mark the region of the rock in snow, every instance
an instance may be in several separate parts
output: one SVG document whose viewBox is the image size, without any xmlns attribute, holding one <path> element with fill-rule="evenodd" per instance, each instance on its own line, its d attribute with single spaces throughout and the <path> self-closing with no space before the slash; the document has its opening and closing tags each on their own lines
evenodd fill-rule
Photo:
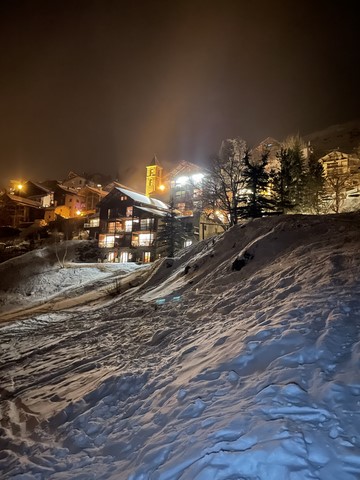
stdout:
<svg viewBox="0 0 360 480">
<path fill-rule="evenodd" d="M 3 311 L 1 319 L 0 390 L 1 395 L 0 468 L 3 478 L 21 480 L 101 479 L 105 480 L 305 480 L 359 480 L 360 471 L 360 213 L 324 216 L 290 216 L 259 219 L 234 227 L 221 236 L 200 243 L 183 251 L 167 269 L 166 259 L 148 267 L 131 270 L 129 266 L 121 266 L 116 278 L 127 284 L 135 279 L 139 285 L 119 295 L 108 295 L 104 272 L 88 265 L 89 276 L 76 274 L 76 266 L 62 271 L 60 283 L 57 268 L 39 267 L 30 276 L 32 255 L 0 265 Z M 17 290 L 13 279 L 7 287 L 6 270 L 20 267 L 27 271 L 26 279 Z M 40 303 L 25 295 L 28 288 L 40 299 L 35 285 L 45 281 L 48 288 Z M 19 305 L 16 312 L 7 300 L 14 292 Z M 233 268 L 235 260 L 243 258 L 246 251 L 247 257 L 240 269 Z"/>
</svg>

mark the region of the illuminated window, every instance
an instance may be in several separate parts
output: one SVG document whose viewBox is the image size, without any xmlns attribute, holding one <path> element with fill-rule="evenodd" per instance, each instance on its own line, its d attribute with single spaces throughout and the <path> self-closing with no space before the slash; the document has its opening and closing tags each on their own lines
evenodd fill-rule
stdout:
<svg viewBox="0 0 360 480">
<path fill-rule="evenodd" d="M 154 235 L 152 234 L 147 234 L 143 233 L 145 234 L 139 234 L 139 246 L 150 246 L 152 243 L 154 239 Z"/>
<path fill-rule="evenodd" d="M 119 257 L 119 262 L 122 263 L 127 263 L 129 260 L 129 252 L 120 252 Z"/>
<path fill-rule="evenodd" d="M 151 246 L 153 242 L 154 238 L 154 235 L 152 234 L 147 234 L 144 233 L 140 234 L 134 234 L 132 238 L 132 246 L 136 247 L 141 246 Z"/>
<path fill-rule="evenodd" d="M 109 222 L 108 224 L 107 233 L 114 233 L 118 232 L 122 230 L 122 226 L 121 222 L 117 221 L 115 222 Z"/>
<path fill-rule="evenodd" d="M 100 219 L 98 218 L 92 218 L 94 219 L 90 219 L 89 224 L 90 222 L 90 227 L 98 227 L 100 223 Z"/>
<path fill-rule="evenodd" d="M 99 247 L 102 248 L 113 248 L 115 243 L 115 237 L 114 235 L 110 235 L 100 234 L 99 237 Z"/>
<path fill-rule="evenodd" d="M 126 217 L 132 217 L 133 213 L 133 208 L 134 207 L 130 206 L 126 208 Z"/>
<path fill-rule="evenodd" d="M 132 220 L 125 220 L 125 232 L 131 232 L 132 230 L 132 222 L 133 224 Z"/>
<path fill-rule="evenodd" d="M 111 262 L 115 262 L 115 252 L 109 252 L 108 255 L 108 261 Z"/>
<path fill-rule="evenodd" d="M 151 260 L 151 252 L 147 252 L 149 251 L 143 253 L 143 262 L 145 263 L 149 263 Z"/>
</svg>

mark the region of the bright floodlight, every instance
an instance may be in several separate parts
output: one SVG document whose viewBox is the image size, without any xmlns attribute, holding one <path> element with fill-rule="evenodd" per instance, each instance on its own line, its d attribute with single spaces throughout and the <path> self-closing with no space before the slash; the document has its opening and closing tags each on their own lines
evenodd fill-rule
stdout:
<svg viewBox="0 0 360 480">
<path fill-rule="evenodd" d="M 179 185 L 184 185 L 189 181 L 189 177 L 185 176 L 181 176 L 176 179 L 176 184 Z"/>
<path fill-rule="evenodd" d="M 202 180 L 204 176 L 202 173 L 197 173 L 199 174 L 194 174 L 192 177 L 192 179 L 195 184 L 200 183 L 201 183 Z"/>
</svg>

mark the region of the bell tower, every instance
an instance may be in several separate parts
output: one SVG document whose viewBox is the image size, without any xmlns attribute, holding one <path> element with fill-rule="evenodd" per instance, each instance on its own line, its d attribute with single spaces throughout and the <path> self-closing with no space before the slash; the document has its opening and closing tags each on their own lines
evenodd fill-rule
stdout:
<svg viewBox="0 0 360 480">
<path fill-rule="evenodd" d="M 159 163 L 157 158 L 155 154 L 150 164 L 151 165 L 146 166 L 146 188 L 145 193 L 149 198 L 153 194 L 159 189 L 162 184 L 162 172 L 163 168 L 159 164 Z"/>
</svg>

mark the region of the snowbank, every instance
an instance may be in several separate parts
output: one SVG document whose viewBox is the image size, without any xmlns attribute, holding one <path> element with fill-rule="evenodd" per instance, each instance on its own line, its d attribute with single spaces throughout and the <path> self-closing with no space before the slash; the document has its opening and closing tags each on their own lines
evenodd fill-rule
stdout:
<svg viewBox="0 0 360 480">
<path fill-rule="evenodd" d="M 79 245 L 80 241 L 67 241 L 57 245 L 48 246 L 25 254 L 7 261 L 0 264 L 0 314 L 10 310 L 27 307 L 48 301 L 61 295 L 68 297 L 78 295 L 89 289 L 96 290 L 102 280 L 115 278 L 135 271 L 144 267 L 133 263 L 78 263 L 74 262 L 75 252 Z"/>
</svg>

